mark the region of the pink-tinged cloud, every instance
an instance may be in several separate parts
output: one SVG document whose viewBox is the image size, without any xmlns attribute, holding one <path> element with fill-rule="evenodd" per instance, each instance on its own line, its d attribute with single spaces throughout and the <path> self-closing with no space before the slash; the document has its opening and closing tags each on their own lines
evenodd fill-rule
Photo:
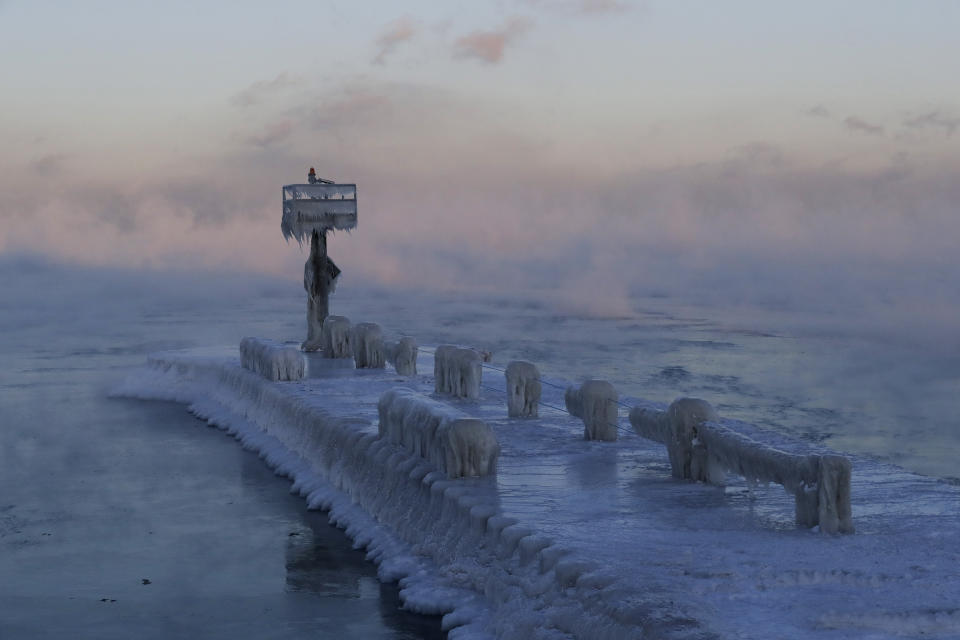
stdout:
<svg viewBox="0 0 960 640">
<path fill-rule="evenodd" d="M 932 111 L 920 115 L 909 117 L 903 121 L 904 126 L 915 129 L 933 128 L 942 130 L 948 138 L 960 127 L 960 117 L 954 117 L 939 111 Z"/>
<path fill-rule="evenodd" d="M 884 135 L 884 127 L 870 123 L 857 116 L 848 116 L 843 122 L 844 126 L 850 131 L 867 134 L 868 135 Z"/>
<path fill-rule="evenodd" d="M 260 132 L 247 136 L 246 143 L 259 147 L 266 147 L 286 141 L 294 131 L 294 123 L 289 119 L 283 119 L 268 125 Z"/>
<path fill-rule="evenodd" d="M 418 28 L 415 22 L 407 17 L 401 17 L 387 25 L 378 37 L 376 41 L 377 49 L 377 53 L 373 60 L 375 64 L 385 64 L 386 57 L 391 54 L 402 44 L 412 39 L 416 35 Z"/>
<path fill-rule="evenodd" d="M 249 86 L 236 94 L 231 99 L 231 103 L 236 106 L 241 107 L 249 107 L 257 104 L 271 95 L 299 84 L 299 80 L 290 76 L 285 72 L 279 74 L 271 80 L 254 82 Z"/>
<path fill-rule="evenodd" d="M 533 21 L 523 17 L 513 17 L 498 29 L 489 31 L 476 31 L 456 39 L 454 56 L 458 58 L 476 58 L 488 64 L 496 64 L 502 60 L 505 48 L 513 43 L 530 29 Z"/>
<path fill-rule="evenodd" d="M 524 0 L 524 4 L 532 7 L 558 11 L 588 14 L 596 14 L 625 11 L 631 8 L 630 3 L 619 0 Z"/>
<path fill-rule="evenodd" d="M 587 13 L 598 13 L 615 12 L 627 10 L 629 6 L 627 3 L 616 0 L 580 0 L 577 4 L 580 11 Z"/>
</svg>

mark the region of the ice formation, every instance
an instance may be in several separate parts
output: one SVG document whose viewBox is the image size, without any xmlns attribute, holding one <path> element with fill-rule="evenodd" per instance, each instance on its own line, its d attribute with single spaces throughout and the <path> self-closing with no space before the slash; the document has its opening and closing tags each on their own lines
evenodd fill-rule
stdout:
<svg viewBox="0 0 960 640">
<path fill-rule="evenodd" d="M 403 337 L 396 341 L 385 344 L 385 353 L 387 362 L 393 364 L 398 375 L 412 376 L 417 374 L 416 365 L 418 350 L 418 346 L 416 340 L 411 337 Z"/>
<path fill-rule="evenodd" d="M 289 381 L 303 379 L 305 372 L 305 360 L 300 350 L 296 347 L 291 346 L 264 339 L 252 337 L 244 337 L 240 343 L 241 363 L 243 367 L 259 374 L 269 380 L 278 381 Z"/>
<path fill-rule="evenodd" d="M 505 372 L 507 391 L 508 416 L 513 417 L 537 417 L 541 393 L 540 374 L 536 366 L 529 362 L 523 361 L 513 361 L 508 364 Z"/>
<path fill-rule="evenodd" d="M 613 385 L 606 381 L 600 380 L 588 380 L 582 384 L 580 388 L 570 387 L 566 390 L 565 397 L 567 410 L 570 414 L 583 419 L 584 424 L 584 437 L 588 440 L 616 441 L 618 434 L 618 395 Z"/>
<path fill-rule="evenodd" d="M 463 398 L 476 399 L 480 398 L 480 390 L 482 371 L 482 355 L 475 350 L 463 348 L 452 345 L 441 345 L 436 348 L 434 358 L 435 392 L 441 394 L 447 394 Z"/>
<path fill-rule="evenodd" d="M 769 638 L 771 628 L 788 638 L 955 637 L 960 631 L 954 537 L 960 522 L 956 509 L 960 488 L 874 461 L 857 460 L 856 497 L 867 506 L 858 516 L 859 535 L 840 539 L 789 531 L 793 501 L 786 493 L 733 480 L 725 492 L 693 483 L 663 482 L 663 447 L 631 436 L 598 448 L 577 438 L 582 425 L 558 412 L 524 430 L 505 417 L 499 394 L 475 403 L 449 403 L 473 417 L 482 417 L 501 445 L 496 476 L 452 479 L 423 457 L 377 433 L 378 400 L 398 383 L 392 373 L 326 375 L 293 384 L 276 384 L 240 367 L 232 350 L 213 357 L 207 352 L 153 355 L 146 369 L 133 374 L 122 395 L 186 402 L 194 414 L 232 434 L 280 474 L 290 477 L 311 508 L 322 508 L 378 566 L 381 580 L 398 580 L 405 609 L 442 615 L 451 640 L 502 638 L 531 640 L 660 638 L 678 640 L 713 638 Z M 720 428 L 767 437 L 789 449 L 806 445 L 738 422 L 701 422 L 697 435 L 720 433 Z M 668 408 L 629 399 L 662 426 Z M 425 398 L 433 387 L 427 375 L 404 381 Z M 821 467 L 842 487 L 846 462 Z M 544 384 L 544 403 L 562 404 L 562 392 Z M 838 531 L 843 509 L 838 500 Z"/>
<path fill-rule="evenodd" d="M 343 316 L 330 315 L 323 321 L 321 337 L 324 358 L 353 358 L 353 350 L 351 338 L 352 334 L 352 326 L 349 319 Z"/>
<path fill-rule="evenodd" d="M 483 421 L 472 418 L 444 404 L 417 393 L 409 389 L 400 388 L 390 390 L 382 394 L 378 402 L 379 434 L 390 441 L 429 461 L 452 478 L 493 475 L 496 471 L 496 462 L 501 449 L 493 432 Z"/>
<path fill-rule="evenodd" d="M 673 476 L 680 479 L 711 480 L 707 475 L 708 471 L 703 448 L 697 440 L 697 428 L 704 422 L 718 419 L 716 412 L 710 404 L 704 400 L 695 398 L 679 398 L 670 404 L 667 413 L 671 431 L 671 436 L 667 444 L 667 448 Z"/>
<path fill-rule="evenodd" d="M 850 489 L 852 466 L 850 461 L 847 457 L 832 455 L 825 455 L 820 457 L 818 484 L 818 521 L 821 531 L 828 533 L 854 533 L 854 526 L 852 520 L 851 494 Z"/>
<path fill-rule="evenodd" d="M 283 213 L 281 223 L 281 230 L 286 239 L 294 238 L 301 243 L 315 232 L 323 234 L 331 230 L 351 230 L 357 227 L 357 190 L 355 184 L 343 184 L 321 183 L 319 184 L 293 184 L 283 186 Z"/>
<path fill-rule="evenodd" d="M 359 323 L 353 326 L 351 333 L 351 340 L 356 368 L 385 368 L 385 349 L 380 325 L 375 323 Z"/>
<path fill-rule="evenodd" d="M 798 525 L 808 527 L 820 525 L 821 531 L 829 533 L 850 533 L 854 531 L 850 503 L 850 462 L 846 457 L 792 454 L 761 443 L 725 425 L 710 404 L 703 400 L 691 398 L 681 398 L 674 401 L 665 412 L 644 405 L 635 407 L 630 411 L 630 422 L 640 436 L 666 444 L 673 477 L 722 484 L 728 471 L 743 477 L 752 483 L 778 483 L 795 498 L 795 520 Z"/>
</svg>

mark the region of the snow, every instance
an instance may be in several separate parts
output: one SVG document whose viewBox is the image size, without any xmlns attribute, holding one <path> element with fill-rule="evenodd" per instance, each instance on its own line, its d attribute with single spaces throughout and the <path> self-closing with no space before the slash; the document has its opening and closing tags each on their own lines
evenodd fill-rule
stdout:
<svg viewBox="0 0 960 640">
<path fill-rule="evenodd" d="M 323 355 L 328 358 L 353 358 L 352 335 L 352 326 L 350 320 L 344 316 L 330 315 L 323 321 L 321 336 Z"/>
<path fill-rule="evenodd" d="M 475 350 L 449 345 L 441 345 L 436 348 L 434 359 L 435 392 L 441 394 L 448 394 L 462 398 L 476 399 L 480 397 L 480 390 L 482 375 L 482 355 Z"/>
<path fill-rule="evenodd" d="M 507 398 L 508 416 L 513 417 L 537 417 L 541 394 L 540 373 L 533 363 L 522 361 L 511 361 L 507 367 L 505 373 L 508 394 Z"/>
<path fill-rule="evenodd" d="M 393 372 L 336 368 L 336 361 L 310 358 L 310 378 L 278 385 L 242 368 L 234 351 L 220 354 L 181 352 L 156 355 L 119 390 L 128 396 L 181 401 L 200 417 L 234 435 L 280 473 L 289 476 L 312 508 L 323 508 L 378 565 L 382 580 L 399 580 L 405 606 L 415 611 L 443 614 L 451 638 L 520 638 L 527 640 L 570 638 L 799 638 L 824 639 L 914 637 L 954 638 L 960 635 L 960 558 L 954 540 L 960 527 L 960 488 L 861 457 L 854 460 L 858 471 L 851 479 L 856 536 L 821 536 L 794 524 L 794 500 L 779 487 L 755 486 L 731 477 L 726 487 L 672 480 L 663 445 L 627 434 L 614 442 L 582 440 L 583 423 L 559 411 L 520 422 L 505 415 L 505 378 L 493 378 L 479 399 L 431 398 L 449 410 L 485 422 L 501 447 L 495 476 L 451 479 L 432 462 L 378 434 L 378 402 L 401 384 Z M 831 452 L 741 423 L 722 419 L 718 424 L 782 451 L 822 456 Z M 563 402 L 562 380 L 544 380 L 544 406 Z M 413 376 L 401 383 L 423 397 L 434 389 L 431 376 Z M 664 414 L 668 408 L 633 398 L 620 400 Z M 422 349 L 419 366 L 430 370 L 433 358 Z"/>
<path fill-rule="evenodd" d="M 407 451 L 428 460 L 450 478 L 492 475 L 496 470 L 496 462 L 500 449 L 495 435 L 483 421 L 474 419 L 439 402 L 421 395 L 409 389 L 400 388 L 386 391 L 378 400 L 379 434 L 393 443 L 403 446 Z"/>
<path fill-rule="evenodd" d="M 413 376 L 417 374 L 416 363 L 418 350 L 418 346 L 416 340 L 410 336 L 405 336 L 394 342 L 386 343 L 385 347 L 386 361 L 393 364 L 397 374 L 407 376 Z"/>
<path fill-rule="evenodd" d="M 269 380 L 278 381 L 298 380 L 304 377 L 305 369 L 305 363 L 302 353 L 298 347 L 287 345 L 264 339 L 251 337 L 245 337 L 240 342 L 241 363 L 243 367 L 259 374 Z"/>
<path fill-rule="evenodd" d="M 606 381 L 600 380 L 588 380 L 578 388 L 572 387 L 568 388 L 565 394 L 565 401 L 568 412 L 573 416 L 582 418 L 584 426 L 584 439 L 589 440 L 596 440 L 613 441 L 617 440 L 618 407 L 618 395 L 613 385 Z"/>
<path fill-rule="evenodd" d="M 381 326 L 375 323 L 364 322 L 355 324 L 351 331 L 351 340 L 356 369 L 371 368 L 384 368 L 386 360 Z"/>
</svg>

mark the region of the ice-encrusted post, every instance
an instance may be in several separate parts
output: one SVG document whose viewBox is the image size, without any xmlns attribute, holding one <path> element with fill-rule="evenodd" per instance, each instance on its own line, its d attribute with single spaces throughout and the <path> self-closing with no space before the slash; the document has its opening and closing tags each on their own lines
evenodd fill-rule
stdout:
<svg viewBox="0 0 960 640">
<path fill-rule="evenodd" d="M 480 395 L 483 356 L 477 350 L 458 347 L 454 345 L 440 345 L 435 350 L 434 359 L 435 393 L 440 394 L 447 394 L 466 399 L 478 399 Z"/>
<path fill-rule="evenodd" d="M 676 478 L 709 481 L 707 450 L 698 439 L 697 428 L 704 422 L 718 419 L 718 415 L 711 405 L 704 400 L 693 398 L 679 398 L 670 405 L 667 412 L 670 426 L 670 438 L 667 443 L 668 455 L 671 463 L 672 475 Z"/>
<path fill-rule="evenodd" d="M 327 255 L 327 232 L 334 230 L 350 230 L 357 226 L 356 184 L 337 184 L 332 181 L 318 178 L 312 168 L 308 176 L 308 184 L 292 184 L 283 186 L 283 213 L 281 229 L 285 238 L 295 238 L 301 245 L 309 237 L 310 254 L 304 266 L 304 287 L 308 296 L 307 313 L 307 338 L 300 347 L 306 351 L 315 351 L 322 348 L 322 331 L 323 323 L 329 313 L 329 296 L 334 290 L 336 281 L 341 271 Z"/>
<path fill-rule="evenodd" d="M 774 482 L 781 485 L 795 497 L 795 521 L 798 526 L 810 528 L 818 525 L 823 533 L 853 533 L 851 498 L 851 461 L 840 455 L 792 454 L 761 443 L 732 429 L 727 421 L 720 421 L 711 405 L 705 401 L 693 398 L 679 398 L 666 411 L 650 406 L 636 406 L 631 409 L 629 417 L 634 430 L 641 436 L 667 445 L 673 477 L 722 484 L 727 470 L 743 477 L 750 482 Z M 568 406 L 576 408 L 577 390 L 572 387 L 568 392 Z"/>
<path fill-rule="evenodd" d="M 336 280 L 341 271 L 327 255 L 327 244 L 326 233 L 314 229 L 311 234 L 311 245 L 309 257 L 304 266 L 304 285 L 308 298 L 307 320 L 308 334 L 307 339 L 301 347 L 306 351 L 315 351 L 321 347 L 323 322 L 329 314 L 329 295 L 334 291 Z"/>
<path fill-rule="evenodd" d="M 825 455 L 820 457 L 818 480 L 818 519 L 821 532 L 851 534 L 855 531 L 852 519 L 851 495 L 850 491 L 852 466 L 848 458 L 835 455 Z"/>
<path fill-rule="evenodd" d="M 418 347 L 416 340 L 410 336 L 400 337 L 398 341 L 389 343 L 385 345 L 386 358 L 387 362 L 393 364 L 397 374 L 407 376 L 413 376 L 417 374 L 416 363 L 417 359 Z"/>
<path fill-rule="evenodd" d="M 354 325 L 351 332 L 351 341 L 356 369 L 367 368 L 385 368 L 385 352 L 380 324 L 364 322 Z"/>
<path fill-rule="evenodd" d="M 511 361 L 505 371 L 507 390 L 508 417 L 538 417 L 538 407 L 542 390 L 540 382 L 540 374 L 536 366 L 529 362 L 523 361 Z"/>
<path fill-rule="evenodd" d="M 565 402 L 567 411 L 573 416 L 581 418 L 584 423 L 584 436 L 586 440 L 616 441 L 618 434 L 618 394 L 612 384 L 603 380 L 586 380 L 580 388 L 570 387 L 565 391 Z"/>
</svg>

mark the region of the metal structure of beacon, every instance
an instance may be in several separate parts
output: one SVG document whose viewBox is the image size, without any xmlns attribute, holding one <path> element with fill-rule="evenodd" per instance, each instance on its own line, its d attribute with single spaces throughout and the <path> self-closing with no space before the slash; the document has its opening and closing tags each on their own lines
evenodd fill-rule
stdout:
<svg viewBox="0 0 960 640">
<path fill-rule="evenodd" d="M 322 323 L 329 313 L 329 296 L 334 290 L 340 270 L 327 255 L 327 231 L 350 230 L 357 227 L 357 193 L 356 184 L 343 184 L 317 177 L 312 166 L 309 171 L 307 184 L 293 184 L 282 186 L 283 211 L 281 229 L 285 239 L 295 238 L 301 246 L 308 237 L 310 242 L 310 255 L 304 266 L 304 287 L 308 296 L 307 321 L 307 339 L 301 344 L 304 351 L 314 351 L 320 348 Z"/>
</svg>

